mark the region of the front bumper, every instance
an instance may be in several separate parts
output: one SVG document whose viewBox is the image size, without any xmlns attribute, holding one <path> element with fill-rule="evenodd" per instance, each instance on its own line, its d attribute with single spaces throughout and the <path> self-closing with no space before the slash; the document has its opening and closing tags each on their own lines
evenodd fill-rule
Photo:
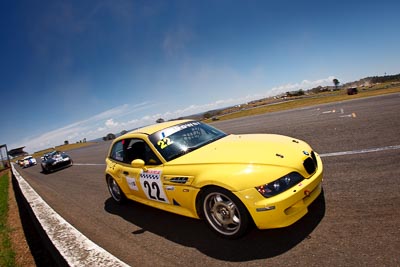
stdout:
<svg viewBox="0 0 400 267">
<path fill-rule="evenodd" d="M 69 159 L 61 161 L 57 162 L 54 166 L 53 164 L 53 168 L 61 168 L 69 166 L 72 164 L 72 161 Z"/>
<path fill-rule="evenodd" d="M 284 192 L 276 196 L 269 198 L 265 198 L 258 193 L 256 189 L 250 189 L 239 192 L 236 192 L 236 194 L 246 206 L 256 226 L 260 229 L 280 228 L 288 226 L 294 223 L 303 217 L 308 211 L 308 207 L 320 194 L 322 190 L 323 170 L 322 162 L 318 158 L 318 168 L 314 174 L 309 178 L 305 179 L 300 183 Z"/>
</svg>

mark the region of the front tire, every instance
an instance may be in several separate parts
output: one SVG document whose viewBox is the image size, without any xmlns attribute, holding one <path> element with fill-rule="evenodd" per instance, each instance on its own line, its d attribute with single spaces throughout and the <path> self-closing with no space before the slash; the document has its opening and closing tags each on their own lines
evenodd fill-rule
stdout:
<svg viewBox="0 0 400 267">
<path fill-rule="evenodd" d="M 218 234 L 229 239 L 235 239 L 241 237 L 248 231 L 250 223 L 250 217 L 246 208 L 240 200 L 232 193 L 222 188 L 214 187 L 205 190 L 202 195 L 201 204 L 201 210 L 210 228 Z"/>
<path fill-rule="evenodd" d="M 107 176 L 106 181 L 107 179 L 107 186 L 110 194 L 114 201 L 120 204 L 124 203 L 126 200 L 126 198 L 123 192 L 115 180 L 115 179 L 110 176 Z"/>
<path fill-rule="evenodd" d="M 42 165 L 41 164 L 42 169 L 42 173 L 47 174 L 50 172 L 46 169 L 48 168 L 46 168 Z"/>
</svg>

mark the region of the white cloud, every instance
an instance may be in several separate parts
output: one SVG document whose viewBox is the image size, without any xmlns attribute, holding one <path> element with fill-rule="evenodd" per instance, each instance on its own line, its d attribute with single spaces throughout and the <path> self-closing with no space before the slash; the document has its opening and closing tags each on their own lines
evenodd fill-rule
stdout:
<svg viewBox="0 0 400 267">
<path fill-rule="evenodd" d="M 90 140 L 98 138 L 110 133 L 110 129 L 114 130 L 117 129 L 120 124 L 114 120 L 117 118 L 129 117 L 136 112 L 145 110 L 153 106 L 153 103 L 146 102 L 134 105 L 125 104 L 105 111 L 87 119 L 79 121 L 55 130 L 43 134 L 38 136 L 24 138 L 21 143 L 26 146 L 26 151 L 33 152 L 43 149 L 60 145 L 64 143 L 64 141 L 68 141 L 72 143 L 79 141 L 83 139 Z M 10 145 L 13 147 L 20 147 L 22 144 Z"/>
<path fill-rule="evenodd" d="M 108 119 L 107 121 L 106 119 L 105 125 L 109 128 L 113 128 L 118 126 L 119 124 L 118 122 L 114 122 L 114 120 L 112 119 Z"/>
<path fill-rule="evenodd" d="M 100 113 L 92 117 L 43 134 L 39 136 L 27 138 L 21 143 L 26 144 L 26 151 L 32 152 L 62 144 L 67 139 L 71 144 L 85 138 L 89 141 L 106 135 L 109 133 L 117 133 L 123 130 L 129 130 L 153 123 L 159 118 L 167 120 L 220 108 L 243 103 L 262 98 L 275 95 L 289 91 L 301 89 L 309 89 L 321 85 L 331 85 L 333 77 L 311 81 L 307 80 L 297 83 L 290 83 L 267 90 L 262 90 L 266 93 L 249 95 L 243 97 L 235 98 L 220 99 L 213 102 L 200 105 L 191 105 L 185 108 L 172 111 L 170 110 L 163 113 L 145 114 L 140 116 L 145 110 L 152 109 L 157 105 L 156 103 L 146 102 L 134 105 L 125 104 Z M 20 147 L 20 143 L 12 147 Z"/>
<path fill-rule="evenodd" d="M 303 80 L 302 82 L 298 83 L 291 84 L 291 83 L 272 88 L 269 96 L 273 96 L 274 95 L 296 90 L 303 89 L 307 90 L 315 87 L 320 86 L 332 85 L 332 81 L 335 77 L 334 76 L 330 76 L 330 77 L 324 79 L 314 80 L 316 81 Z"/>
</svg>

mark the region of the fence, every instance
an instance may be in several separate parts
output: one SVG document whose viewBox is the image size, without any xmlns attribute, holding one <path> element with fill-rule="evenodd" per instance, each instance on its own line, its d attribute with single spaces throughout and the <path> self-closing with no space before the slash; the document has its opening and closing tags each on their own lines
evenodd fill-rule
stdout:
<svg viewBox="0 0 400 267">
<path fill-rule="evenodd" d="M 5 145 L 0 145 L 0 170 L 7 169 L 11 167 L 10 160 L 8 154 L 7 146 Z"/>
</svg>

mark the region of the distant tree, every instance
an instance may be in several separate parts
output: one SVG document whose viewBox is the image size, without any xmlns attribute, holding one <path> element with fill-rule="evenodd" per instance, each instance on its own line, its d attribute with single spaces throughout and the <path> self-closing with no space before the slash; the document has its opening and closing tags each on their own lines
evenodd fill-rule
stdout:
<svg viewBox="0 0 400 267">
<path fill-rule="evenodd" d="M 335 79 L 332 80 L 333 83 L 336 89 L 337 89 L 337 88 L 340 83 L 340 81 L 339 80 L 335 78 Z"/>
<path fill-rule="evenodd" d="M 64 142 L 64 145 L 68 145 L 69 143 L 68 139 L 67 141 L 66 139 Z"/>
<path fill-rule="evenodd" d="M 372 77 L 371 78 L 371 83 L 376 83 L 393 82 L 399 82 L 400 80 L 400 74 L 396 74 L 398 75 L 386 75 L 382 77 L 383 76 L 377 77 L 378 76 Z"/>
<path fill-rule="evenodd" d="M 212 117 L 212 114 L 209 112 L 207 112 L 203 114 L 203 118 L 206 119 L 208 119 Z"/>
<path fill-rule="evenodd" d="M 108 134 L 107 135 L 105 138 L 102 139 L 106 141 L 108 140 L 112 140 L 116 138 L 116 136 L 114 134 L 110 133 Z"/>
<path fill-rule="evenodd" d="M 156 123 L 163 123 L 165 120 L 161 118 L 160 118 L 156 120 Z"/>
</svg>

